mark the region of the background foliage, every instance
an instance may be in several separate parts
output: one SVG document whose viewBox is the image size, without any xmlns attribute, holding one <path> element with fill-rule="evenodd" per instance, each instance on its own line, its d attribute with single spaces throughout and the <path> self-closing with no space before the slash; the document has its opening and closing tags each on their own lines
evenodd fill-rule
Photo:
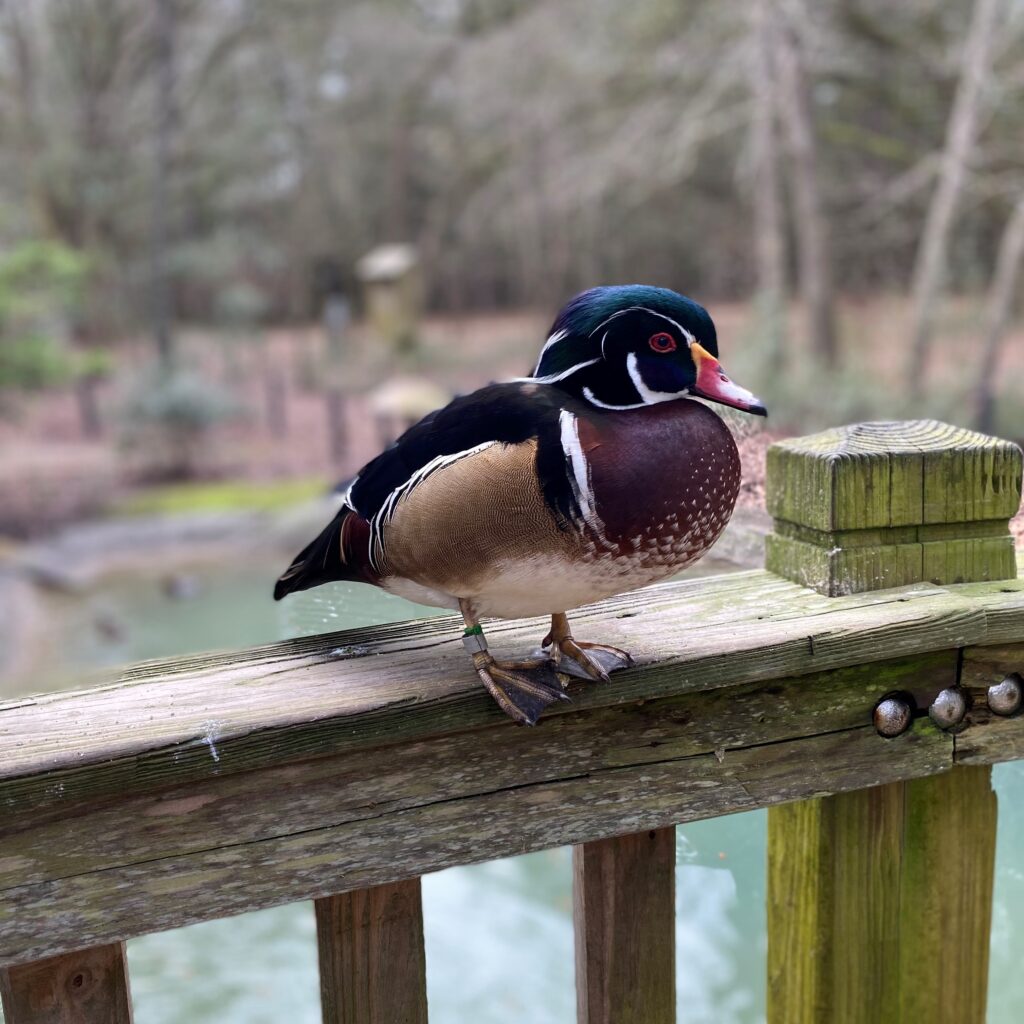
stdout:
<svg viewBox="0 0 1024 1024">
<path fill-rule="evenodd" d="M 765 183 L 754 132 L 759 96 L 784 92 L 772 72 L 756 77 L 760 4 L 741 0 L 644 0 L 626 5 L 610 0 L 231 0 L 10 0 L 0 8 L 0 240 L 46 236 L 85 256 L 95 275 L 83 320 L 94 336 L 144 315 L 151 281 L 153 202 L 165 205 L 167 266 L 180 316 L 212 318 L 221 292 L 245 281 L 260 286 L 269 318 L 315 314 L 323 280 L 348 274 L 355 258 L 382 239 L 416 240 L 428 256 L 430 301 L 446 308 L 550 303 L 596 280 L 652 280 L 682 284 L 703 296 L 744 296 L 758 285 L 757 259 L 751 232 L 756 192 Z M 829 0 L 825 3 L 770 3 L 773 18 L 798 49 L 813 118 L 823 213 L 833 226 L 829 259 L 844 290 L 907 288 L 941 156 L 975 4 L 968 0 Z M 961 216 L 949 250 L 949 281 L 958 288 L 984 287 L 991 275 L 1002 228 L 1021 189 L 1024 128 L 1024 6 L 1007 0 L 996 15 Z M 792 206 L 795 177 L 783 154 L 780 187 Z M 793 214 L 786 214 L 787 269 L 795 267 Z M 154 161 L 163 159 L 165 182 L 154 192 Z"/>
</svg>

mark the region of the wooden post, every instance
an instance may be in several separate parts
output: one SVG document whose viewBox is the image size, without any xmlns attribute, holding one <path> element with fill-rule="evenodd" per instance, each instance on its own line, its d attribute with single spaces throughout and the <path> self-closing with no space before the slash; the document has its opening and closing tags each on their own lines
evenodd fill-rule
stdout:
<svg viewBox="0 0 1024 1024">
<path fill-rule="evenodd" d="M 356 270 L 362 286 L 364 309 L 367 321 L 377 337 L 390 345 L 395 355 L 409 355 L 416 349 L 424 295 L 422 270 L 416 245 L 403 243 L 378 246 L 358 260 Z"/>
<path fill-rule="evenodd" d="M 125 953 L 125 943 L 121 942 L 87 949 L 13 967 L 0 971 L 0 991 L 6 1024 L 132 1024 L 132 1013 Z"/>
<path fill-rule="evenodd" d="M 997 807 L 987 767 L 959 767 L 948 773 L 770 809 L 768 847 L 768 1017 L 770 1024 L 984 1024 Z M 767 568 L 830 596 L 921 582 L 944 584 L 1015 577 L 1017 568 L 1007 522 L 1020 505 L 1021 452 L 1014 444 L 929 421 L 856 425 L 776 445 L 769 451 L 768 506 L 776 525 L 767 545 Z M 879 738 L 879 758 L 886 757 L 885 740 Z M 936 679 L 936 692 L 948 683 Z"/>
<path fill-rule="evenodd" d="M 670 827 L 579 845 L 573 850 L 577 1024 L 675 1024 L 675 829 Z"/>
<path fill-rule="evenodd" d="M 373 887 L 317 900 L 315 904 L 318 938 L 323 1018 L 325 1024 L 427 1024 L 426 980 L 420 879 Z"/>
<path fill-rule="evenodd" d="M 768 450 L 767 509 L 775 519 L 774 530 L 766 539 L 766 569 L 833 597 L 926 581 L 939 584 L 1016 578 L 1014 543 L 1007 524 L 1019 507 L 1021 484 L 1021 450 L 1012 443 L 934 421 L 858 424 L 775 444 Z"/>
</svg>

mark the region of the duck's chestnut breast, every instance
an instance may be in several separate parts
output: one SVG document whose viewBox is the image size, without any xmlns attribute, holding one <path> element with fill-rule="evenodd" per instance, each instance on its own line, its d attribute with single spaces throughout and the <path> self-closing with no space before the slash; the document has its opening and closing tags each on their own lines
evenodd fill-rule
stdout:
<svg viewBox="0 0 1024 1024">
<path fill-rule="evenodd" d="M 684 562 L 698 556 L 713 543 L 730 518 L 738 495 L 741 472 L 739 456 L 733 436 L 721 418 L 704 404 L 685 399 L 622 412 L 611 412 L 579 423 L 580 441 L 588 462 L 596 510 L 603 524 L 606 540 L 617 547 L 658 546 L 668 556 L 668 548 Z"/>
</svg>

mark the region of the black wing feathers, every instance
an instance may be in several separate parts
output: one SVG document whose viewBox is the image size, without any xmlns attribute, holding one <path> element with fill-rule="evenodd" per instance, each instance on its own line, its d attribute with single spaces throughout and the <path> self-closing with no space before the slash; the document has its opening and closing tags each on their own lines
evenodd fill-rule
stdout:
<svg viewBox="0 0 1024 1024">
<path fill-rule="evenodd" d="M 366 519 L 372 518 L 391 494 L 417 471 L 439 456 L 456 454 L 490 441 L 512 444 L 521 443 L 533 437 L 538 439 L 538 471 L 546 500 L 561 516 L 568 517 L 575 506 L 565 472 L 565 462 L 560 440 L 559 414 L 568 397 L 554 389 L 525 382 L 491 384 L 469 395 L 456 398 L 447 406 L 429 415 L 406 431 L 393 445 L 364 467 L 350 493 L 349 503 Z"/>
</svg>

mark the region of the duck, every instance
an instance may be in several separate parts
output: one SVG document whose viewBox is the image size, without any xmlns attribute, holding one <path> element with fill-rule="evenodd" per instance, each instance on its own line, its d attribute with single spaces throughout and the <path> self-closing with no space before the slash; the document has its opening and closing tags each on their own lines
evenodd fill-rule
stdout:
<svg viewBox="0 0 1024 1024">
<path fill-rule="evenodd" d="M 503 712 L 519 724 L 534 725 L 545 708 L 567 698 L 568 677 L 607 682 L 610 673 L 632 665 L 630 653 L 610 645 L 574 638 L 567 615 L 577 607 L 665 580 L 695 562 L 715 543 L 732 515 L 740 488 L 741 464 L 733 433 L 712 405 L 728 406 L 758 416 L 768 415 L 763 402 L 728 376 L 719 361 L 716 328 L 704 306 L 672 290 L 645 284 L 594 287 L 575 296 L 557 314 L 529 376 L 484 386 L 423 417 L 361 470 L 347 487 L 335 518 L 296 557 L 275 584 L 274 599 L 337 580 L 368 584 L 418 603 L 459 611 L 465 626 L 461 639 L 481 683 Z M 551 616 L 538 656 L 500 662 L 490 653 L 481 620 Z"/>
</svg>

